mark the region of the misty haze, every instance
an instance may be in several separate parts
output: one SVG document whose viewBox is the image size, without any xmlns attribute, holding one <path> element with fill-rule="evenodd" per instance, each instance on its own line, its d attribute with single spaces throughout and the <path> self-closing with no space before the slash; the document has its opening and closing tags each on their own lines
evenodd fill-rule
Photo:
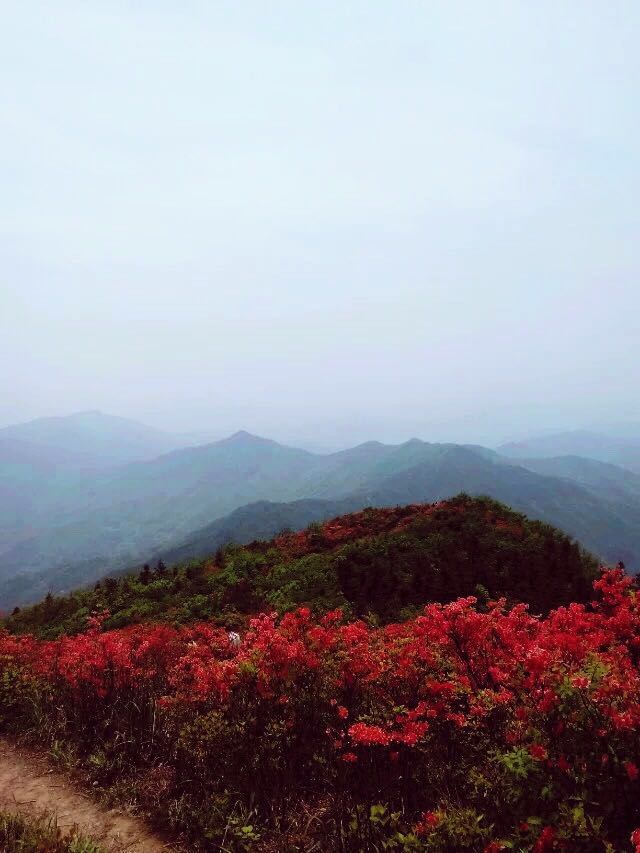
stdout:
<svg viewBox="0 0 640 853">
<path fill-rule="evenodd" d="M 8 1 L 0 30 L 0 179 L 0 851 L 19 853 L 361 851 L 640 851 L 640 255 L 640 8 L 630 1 L 337 3 L 60 0 L 58 4 Z"/>
</svg>

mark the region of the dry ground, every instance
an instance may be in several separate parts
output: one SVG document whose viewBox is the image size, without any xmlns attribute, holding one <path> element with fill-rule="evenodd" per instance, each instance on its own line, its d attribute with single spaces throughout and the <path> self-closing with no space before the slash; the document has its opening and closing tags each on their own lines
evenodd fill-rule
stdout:
<svg viewBox="0 0 640 853">
<path fill-rule="evenodd" d="M 16 746 L 4 739 L 0 739 L 0 809 L 24 815 L 37 817 L 45 814 L 56 817 L 58 826 L 66 831 L 76 826 L 81 833 L 91 838 L 112 853 L 166 853 L 174 848 L 159 838 L 137 817 L 102 806 L 93 800 L 64 775 L 53 770 L 44 757 Z"/>
</svg>

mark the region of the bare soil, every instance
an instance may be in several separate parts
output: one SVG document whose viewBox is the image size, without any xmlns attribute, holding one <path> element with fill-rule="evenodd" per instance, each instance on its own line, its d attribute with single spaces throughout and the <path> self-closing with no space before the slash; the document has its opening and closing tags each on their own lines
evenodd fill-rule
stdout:
<svg viewBox="0 0 640 853">
<path fill-rule="evenodd" d="M 95 801 L 64 775 L 52 769 L 46 758 L 0 738 L 0 809 L 27 816 L 38 817 L 44 815 L 55 817 L 60 828 L 66 831 L 74 827 L 112 853 L 164 853 L 176 849 L 153 833 L 139 818 L 113 809 L 109 809 Z"/>
</svg>

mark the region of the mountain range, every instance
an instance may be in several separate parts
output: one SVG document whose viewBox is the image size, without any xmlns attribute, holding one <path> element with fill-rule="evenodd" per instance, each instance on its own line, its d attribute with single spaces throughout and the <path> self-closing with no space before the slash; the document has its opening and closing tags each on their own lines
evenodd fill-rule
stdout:
<svg viewBox="0 0 640 853">
<path fill-rule="evenodd" d="M 583 430 L 577 430 L 552 434 L 517 442 L 508 442 L 497 449 L 502 455 L 518 459 L 559 457 L 568 455 L 588 458 L 617 465 L 640 474 L 640 438 L 631 434 L 612 435 Z"/>
<path fill-rule="evenodd" d="M 203 555 L 230 541 L 246 542 L 368 506 L 383 506 L 439 500 L 463 492 L 489 495 L 528 515 L 558 526 L 609 563 L 623 560 L 630 568 L 640 568 L 640 473 L 604 458 L 624 443 L 632 467 L 633 439 L 585 439 L 585 433 L 572 433 L 504 446 L 497 451 L 476 445 L 436 444 L 414 439 L 395 446 L 372 441 L 337 453 L 320 454 L 286 446 L 242 431 L 220 441 L 197 444 L 198 438 L 165 433 L 125 419 L 89 412 L 65 418 L 45 419 L 0 430 L 0 604 L 3 608 L 41 597 L 47 590 L 64 591 L 150 559 L 178 560 Z"/>
</svg>

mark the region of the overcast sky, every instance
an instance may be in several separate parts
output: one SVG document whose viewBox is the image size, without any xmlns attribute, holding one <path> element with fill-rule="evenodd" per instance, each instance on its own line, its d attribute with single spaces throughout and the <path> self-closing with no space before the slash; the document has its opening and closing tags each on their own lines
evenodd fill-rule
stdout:
<svg viewBox="0 0 640 853">
<path fill-rule="evenodd" d="M 375 437 L 495 441 L 542 429 L 640 417 L 640 7 L 637 0 L 482 2 L 388 0 L 283 2 L 258 0 L 78 0 L 5 0 L 0 33 L 0 424 L 95 407 L 171 429 L 248 430 L 282 439 L 331 446 Z"/>
</svg>

